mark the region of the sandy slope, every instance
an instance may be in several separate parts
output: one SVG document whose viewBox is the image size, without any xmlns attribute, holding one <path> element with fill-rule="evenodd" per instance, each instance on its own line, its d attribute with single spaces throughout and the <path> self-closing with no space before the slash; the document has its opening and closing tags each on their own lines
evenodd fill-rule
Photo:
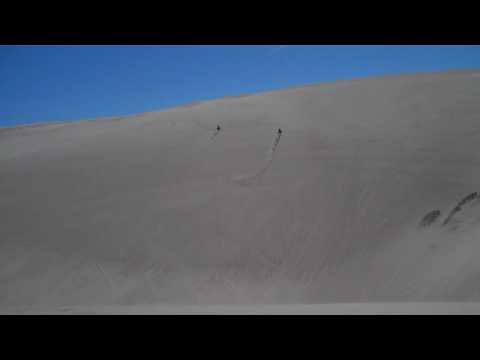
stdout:
<svg viewBox="0 0 480 360">
<path fill-rule="evenodd" d="M 150 306 L 165 305 L 196 305 L 308 304 L 340 302 L 459 302 L 480 300 L 480 200 L 475 197 L 462 207 L 445 226 L 441 226 L 452 209 L 465 196 L 480 189 L 480 72 L 468 71 L 392 77 L 317 85 L 196 104 L 166 111 L 100 121 L 0 129 L 0 309 L 23 308 Z M 442 213 L 431 226 L 418 227 L 423 217 L 437 208 Z M 278 127 L 284 130 L 273 152 Z M 223 127 L 214 137 L 217 124 Z"/>
<path fill-rule="evenodd" d="M 6 307 L 0 309 L 0 315 L 35 315 L 39 314 L 46 315 L 107 315 L 111 314 L 118 315 L 445 315 L 456 315 L 471 314 L 480 315 L 480 302 L 431 303 L 427 302 L 413 303 L 406 302 L 396 303 L 386 302 L 380 303 L 368 302 L 366 303 L 305 304 L 283 305 L 253 305 L 249 306 L 235 305 L 185 305 L 181 306 L 169 305 L 109 306 L 50 307 L 46 306 L 32 307 Z"/>
</svg>

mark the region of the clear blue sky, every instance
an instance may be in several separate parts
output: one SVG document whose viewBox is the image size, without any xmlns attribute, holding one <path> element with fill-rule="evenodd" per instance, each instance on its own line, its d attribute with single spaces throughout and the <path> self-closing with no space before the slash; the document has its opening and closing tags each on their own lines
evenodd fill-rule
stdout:
<svg viewBox="0 0 480 360">
<path fill-rule="evenodd" d="M 458 69 L 480 69 L 480 46 L 288 46 L 259 46 L 0 46 L 0 126 L 8 126 L 38 122 L 65 121 L 134 114 L 171 107 L 191 102 L 307 84 L 378 75 Z"/>
</svg>

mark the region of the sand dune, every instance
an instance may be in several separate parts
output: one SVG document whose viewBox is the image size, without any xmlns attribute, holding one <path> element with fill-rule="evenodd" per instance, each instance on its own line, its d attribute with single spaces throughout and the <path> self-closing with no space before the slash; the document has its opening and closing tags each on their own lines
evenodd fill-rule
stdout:
<svg viewBox="0 0 480 360">
<path fill-rule="evenodd" d="M 97 309 L 153 309 L 157 306 L 184 306 L 227 305 L 244 306 L 340 303 L 476 302 L 480 300 L 480 201 L 476 193 L 480 188 L 480 71 L 463 71 L 443 73 L 419 74 L 322 84 L 218 100 L 130 117 L 72 123 L 0 129 L 0 310 L 80 308 L 87 312 Z M 277 128 L 284 130 L 277 140 Z"/>
</svg>

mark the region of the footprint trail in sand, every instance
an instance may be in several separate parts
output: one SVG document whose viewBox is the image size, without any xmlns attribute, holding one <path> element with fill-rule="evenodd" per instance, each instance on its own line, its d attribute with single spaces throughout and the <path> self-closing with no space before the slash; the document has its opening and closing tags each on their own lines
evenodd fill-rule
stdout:
<svg viewBox="0 0 480 360">
<path fill-rule="evenodd" d="M 270 167 L 272 164 L 274 159 L 274 155 L 279 144 L 282 134 L 283 133 L 279 132 L 276 137 L 273 144 L 269 150 L 264 166 L 259 169 L 256 173 L 249 175 L 245 175 L 234 178 L 234 181 L 239 184 L 245 186 L 252 185 L 262 177 Z"/>
</svg>

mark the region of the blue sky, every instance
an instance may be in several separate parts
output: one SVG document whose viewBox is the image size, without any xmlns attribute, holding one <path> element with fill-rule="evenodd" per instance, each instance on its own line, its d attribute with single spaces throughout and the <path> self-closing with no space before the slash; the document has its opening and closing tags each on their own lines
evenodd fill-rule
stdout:
<svg viewBox="0 0 480 360">
<path fill-rule="evenodd" d="M 458 69 L 480 69 L 480 46 L 290 46 L 284 45 L 230 46 L 97 46 L 0 46 L 0 126 L 9 126 L 39 122 L 67 121 L 134 114 L 167 108 L 191 102 L 307 84 L 379 75 Z"/>
</svg>

